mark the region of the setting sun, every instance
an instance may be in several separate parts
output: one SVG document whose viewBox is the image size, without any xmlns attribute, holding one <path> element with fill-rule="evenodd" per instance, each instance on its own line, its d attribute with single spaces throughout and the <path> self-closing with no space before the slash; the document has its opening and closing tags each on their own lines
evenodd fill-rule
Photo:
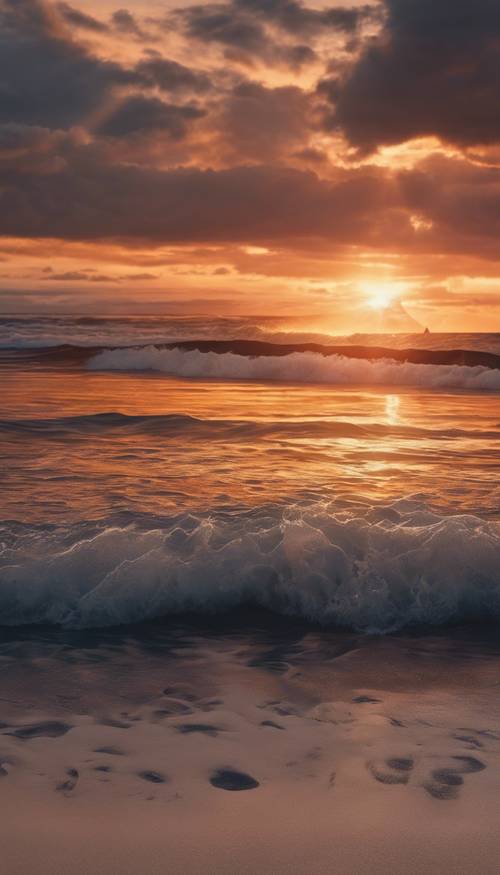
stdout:
<svg viewBox="0 0 500 875">
<path fill-rule="evenodd" d="M 378 311 L 387 310 L 395 300 L 396 296 L 396 290 L 385 284 L 371 283 L 363 283 L 362 290 L 365 296 L 368 307 L 373 310 Z"/>
<path fill-rule="evenodd" d="M 393 294 L 386 289 L 382 289 L 374 293 L 370 298 L 368 303 L 370 307 L 375 310 L 383 310 L 390 306 L 392 302 L 393 298 Z"/>
</svg>

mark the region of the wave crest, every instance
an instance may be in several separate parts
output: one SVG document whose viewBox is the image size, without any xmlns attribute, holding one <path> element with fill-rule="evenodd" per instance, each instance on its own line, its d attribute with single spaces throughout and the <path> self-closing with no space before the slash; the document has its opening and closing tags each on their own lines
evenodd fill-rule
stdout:
<svg viewBox="0 0 500 875">
<path fill-rule="evenodd" d="M 248 604 L 326 624 L 335 624 L 369 632 L 386 632 L 417 624 L 439 625 L 457 621 L 500 617 L 500 523 L 468 515 L 438 516 L 411 500 L 402 500 L 386 507 L 373 508 L 362 517 L 339 511 L 324 502 L 309 506 L 269 506 L 231 515 L 182 515 L 151 531 L 110 525 L 91 532 L 87 523 L 68 530 L 47 531 L 35 528 L 18 531 L 3 529 L 0 556 L 0 622 L 5 625 L 51 623 L 69 627 L 94 627 L 126 624 L 188 611 L 211 613 Z"/>
<path fill-rule="evenodd" d="M 422 364 L 407 362 L 396 362 L 389 359 L 369 360 L 336 355 L 327 356 L 314 352 L 298 352 L 282 356 L 261 355 L 254 357 L 230 353 L 202 352 L 196 349 L 149 347 L 107 350 L 92 357 L 87 364 L 90 369 L 117 371 L 154 371 L 182 377 L 233 380 L 284 381 L 339 384 L 421 386 L 433 388 L 454 388 L 474 390 L 500 390 L 500 371 L 481 366 Z"/>
</svg>

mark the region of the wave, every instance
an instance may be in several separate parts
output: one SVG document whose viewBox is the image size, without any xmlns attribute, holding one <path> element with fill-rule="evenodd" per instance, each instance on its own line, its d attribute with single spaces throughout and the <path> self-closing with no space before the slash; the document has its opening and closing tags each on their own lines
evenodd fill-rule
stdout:
<svg viewBox="0 0 500 875">
<path fill-rule="evenodd" d="M 337 384 L 421 386 L 436 388 L 455 388 L 473 390 L 500 390 L 500 369 L 482 365 L 417 363 L 406 360 L 394 361 L 392 351 L 384 351 L 389 357 L 376 358 L 370 348 L 370 358 L 349 356 L 345 354 L 307 351 L 253 355 L 243 355 L 227 351 L 202 351 L 198 348 L 183 348 L 179 345 L 174 348 L 149 347 L 107 350 L 92 356 L 87 363 L 88 368 L 96 370 L 125 371 L 155 371 L 182 377 L 234 380 L 284 381 Z"/>
<path fill-rule="evenodd" d="M 65 440 L 68 435 L 81 436 L 113 434 L 128 435 L 144 434 L 177 437 L 188 440 L 190 436 L 197 440 L 205 438 L 215 441 L 271 439 L 278 438 L 299 439 L 307 437 L 317 440 L 340 438 L 366 439 L 391 435 L 413 441 L 417 438 L 476 439 L 483 441 L 489 439 L 498 439 L 498 431 L 450 428 L 438 430 L 408 425 L 400 425 L 372 422 L 368 425 L 362 425 L 345 420 L 316 419 L 290 420 L 205 419 L 183 414 L 150 414 L 128 415 L 117 412 L 104 412 L 52 418 L 16 419 L 0 420 L 0 435 L 20 437 L 24 435 Z"/>
<path fill-rule="evenodd" d="M 247 317 L 169 316 L 155 316 L 113 317 L 76 317 L 60 316 L 27 318 L 23 317 L 0 317 L 0 350 L 32 350 L 71 345 L 78 348 L 140 346 L 150 344 L 161 344 L 193 338 L 247 338 L 274 337 L 281 320 L 274 317 Z M 285 332 L 285 339 L 290 336 Z"/>
<path fill-rule="evenodd" d="M 323 337 L 321 341 L 299 341 L 296 337 L 292 343 L 283 339 L 270 341 L 245 338 L 219 339 L 152 339 L 145 341 L 107 343 L 94 338 L 94 342 L 67 343 L 38 342 L 21 346 L 0 345 L 0 364 L 22 362 L 54 363 L 71 361 L 81 362 L 104 352 L 136 352 L 150 349 L 165 350 L 177 349 L 190 352 L 225 354 L 229 353 L 245 357 L 280 357 L 309 352 L 331 357 L 335 355 L 350 358 L 374 361 L 385 359 L 403 363 L 446 365 L 458 365 L 470 367 L 482 367 L 500 370 L 500 355 L 492 351 L 470 348 L 417 346 L 409 347 L 400 344 L 401 338 L 392 336 L 390 346 L 380 346 L 373 343 L 376 336 L 366 337 L 363 343 L 347 344 L 345 337 L 342 342 L 328 343 L 328 337 Z"/>
<path fill-rule="evenodd" d="M 258 606 L 325 625 L 343 626 L 371 633 L 384 633 L 419 625 L 439 625 L 487 618 L 500 620 L 500 523 L 469 515 L 442 516 L 430 511 L 415 497 L 360 512 L 340 510 L 333 504 L 318 502 L 308 505 L 272 505 L 231 513 L 177 515 L 146 531 L 137 526 L 80 524 L 62 529 L 6 524 L 0 532 L 0 621 L 3 625 L 55 624 L 71 628 L 99 627 L 128 624 L 190 611 L 208 614 L 243 606 Z"/>
<path fill-rule="evenodd" d="M 304 345 L 374 347 L 384 347 L 394 350 L 430 350 L 455 353 L 457 349 L 500 354 L 500 333 L 379 333 L 337 334 L 323 330 L 328 327 L 313 320 L 307 325 L 303 317 L 237 316 L 215 317 L 206 315 L 190 316 L 169 316 L 158 314 L 154 316 L 139 315 L 131 316 L 18 316 L 0 317 L 0 350 L 31 350 L 62 346 L 111 348 L 153 345 L 189 341 L 213 343 L 216 339 L 233 343 L 248 341 L 268 341 L 275 345 Z"/>
</svg>

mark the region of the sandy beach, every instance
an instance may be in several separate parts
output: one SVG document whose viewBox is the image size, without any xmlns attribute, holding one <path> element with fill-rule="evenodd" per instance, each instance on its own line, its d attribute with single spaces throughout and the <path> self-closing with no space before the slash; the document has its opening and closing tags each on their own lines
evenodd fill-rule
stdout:
<svg viewBox="0 0 500 875">
<path fill-rule="evenodd" d="M 382 638 L 321 631 L 258 613 L 249 621 L 233 615 L 214 623 L 191 620 L 112 632 L 13 631 L 1 647 L 1 753 L 2 855 L 8 873 L 182 873 L 287 873 L 492 873 L 499 871 L 498 807 L 500 736 L 498 685 L 500 650 L 487 630 Z"/>
</svg>

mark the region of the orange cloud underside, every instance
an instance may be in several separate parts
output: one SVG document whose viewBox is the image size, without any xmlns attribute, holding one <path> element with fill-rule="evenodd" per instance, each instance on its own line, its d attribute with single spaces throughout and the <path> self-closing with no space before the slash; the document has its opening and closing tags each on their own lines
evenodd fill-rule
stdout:
<svg viewBox="0 0 500 875">
<path fill-rule="evenodd" d="M 487 107 L 477 143 L 450 100 L 444 115 L 432 106 L 432 95 L 448 82 L 445 66 L 437 83 L 428 81 L 430 106 L 424 106 L 414 81 L 407 82 L 409 119 L 397 114 L 397 94 L 375 113 L 376 91 L 363 92 L 363 72 L 380 57 L 388 69 L 398 61 L 398 33 L 402 32 L 411 47 L 413 35 L 401 0 L 393 0 L 390 10 L 360 2 L 295 4 L 294 20 L 253 5 L 218 4 L 217 14 L 229 13 L 224 29 L 209 19 L 211 4 L 138 0 L 127 5 L 128 19 L 112 0 L 58 5 L 39 0 L 11 1 L 10 38 L 33 41 L 49 73 L 64 50 L 80 72 L 73 105 L 67 104 L 55 78 L 49 79 L 41 99 L 36 90 L 23 100 L 32 117 L 15 115 L 0 122 L 0 167 L 8 197 L 0 227 L 0 310 L 4 312 L 194 312 L 288 314 L 341 331 L 363 330 L 374 325 L 374 315 L 397 300 L 418 323 L 436 330 L 500 330 L 500 209 L 500 133 L 488 127 Z M 489 49 L 487 25 L 482 36 L 463 48 L 465 63 L 456 66 L 464 94 L 475 86 L 465 61 Z M 424 64 L 423 49 L 416 43 L 415 65 Z M 41 23 L 24 32 L 37 9 Z M 365 48 L 374 44 L 371 60 Z"/>
</svg>

